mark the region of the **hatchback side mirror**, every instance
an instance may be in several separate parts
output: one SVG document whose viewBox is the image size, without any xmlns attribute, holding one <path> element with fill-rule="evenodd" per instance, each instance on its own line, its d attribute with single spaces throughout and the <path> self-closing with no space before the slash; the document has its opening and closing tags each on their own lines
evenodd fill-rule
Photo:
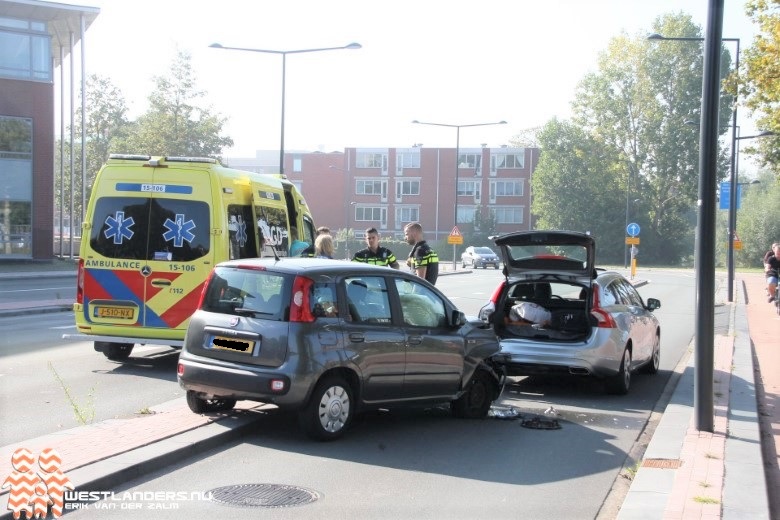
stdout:
<svg viewBox="0 0 780 520">
<path fill-rule="evenodd" d="M 653 311 L 661 307 L 661 301 L 655 298 L 648 298 L 646 307 L 649 311 Z"/>
<path fill-rule="evenodd" d="M 458 310 L 453 310 L 451 317 L 451 325 L 454 327 L 461 327 L 467 323 L 466 317 L 464 313 Z"/>
</svg>

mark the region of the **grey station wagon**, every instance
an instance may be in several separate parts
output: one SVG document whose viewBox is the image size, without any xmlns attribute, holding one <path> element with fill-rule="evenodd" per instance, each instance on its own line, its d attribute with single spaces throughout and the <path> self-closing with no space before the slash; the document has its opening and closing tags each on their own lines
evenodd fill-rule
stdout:
<svg viewBox="0 0 780 520">
<path fill-rule="evenodd" d="M 408 272 L 344 261 L 304 258 L 264 258 L 238 260 L 217 264 L 209 278 L 196 311 L 191 318 L 178 364 L 178 379 L 193 413 L 231 409 L 237 400 L 254 400 L 297 411 L 300 425 L 308 436 L 325 441 L 342 435 L 356 412 L 373 408 L 415 404 L 450 403 L 453 415 L 469 418 L 485 417 L 492 403 L 500 394 L 504 379 L 489 359 L 500 349 L 495 334 L 478 321 L 471 322 L 434 286 Z"/>
</svg>

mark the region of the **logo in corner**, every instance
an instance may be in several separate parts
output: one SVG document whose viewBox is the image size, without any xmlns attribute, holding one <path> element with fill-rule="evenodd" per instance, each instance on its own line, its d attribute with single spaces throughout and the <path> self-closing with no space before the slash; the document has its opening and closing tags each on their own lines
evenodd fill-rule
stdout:
<svg viewBox="0 0 780 520">
<path fill-rule="evenodd" d="M 3 481 L 1 488 L 9 488 L 9 493 L 7 509 L 12 512 L 14 520 L 18 520 L 24 511 L 24 518 L 46 518 L 51 505 L 52 518 L 58 518 L 63 515 L 64 501 L 64 494 L 66 489 L 74 490 L 74 485 L 61 469 L 62 459 L 58 452 L 52 448 L 46 448 L 42 450 L 37 458 L 37 469 L 36 458 L 32 451 L 26 448 L 18 448 L 12 455 L 11 459 L 13 470 Z"/>
</svg>

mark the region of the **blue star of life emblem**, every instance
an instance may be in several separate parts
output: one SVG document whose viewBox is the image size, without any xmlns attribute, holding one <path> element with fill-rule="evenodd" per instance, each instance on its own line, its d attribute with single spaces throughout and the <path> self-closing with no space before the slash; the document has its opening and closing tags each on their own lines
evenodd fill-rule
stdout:
<svg viewBox="0 0 780 520">
<path fill-rule="evenodd" d="M 134 233 L 130 228 L 134 225 L 134 221 L 133 217 L 124 218 L 124 211 L 117 211 L 114 216 L 108 216 L 105 221 L 105 223 L 108 227 L 104 232 L 104 236 L 109 239 L 113 238 L 113 244 L 121 244 L 125 238 L 129 240 L 131 239 Z"/>
<path fill-rule="evenodd" d="M 243 220 L 242 216 L 238 215 L 237 218 L 237 222 L 238 228 L 236 234 L 236 239 L 240 247 L 244 247 L 247 241 L 246 224 Z"/>
<path fill-rule="evenodd" d="M 195 237 L 195 235 L 190 231 L 196 227 L 196 226 L 192 219 L 185 222 L 185 218 L 184 214 L 176 214 L 175 218 L 175 222 L 168 218 L 166 220 L 163 225 L 169 230 L 162 235 L 166 242 L 173 240 L 174 247 L 182 247 L 185 240 L 190 244 Z"/>
</svg>

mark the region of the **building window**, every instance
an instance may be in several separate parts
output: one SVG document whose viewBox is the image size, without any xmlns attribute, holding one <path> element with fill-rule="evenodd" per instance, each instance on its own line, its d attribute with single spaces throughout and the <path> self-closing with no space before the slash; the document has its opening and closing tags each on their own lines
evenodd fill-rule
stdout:
<svg viewBox="0 0 780 520">
<path fill-rule="evenodd" d="M 381 153 L 363 152 L 357 152 L 356 157 L 356 168 L 379 168 L 386 169 L 387 156 Z"/>
<path fill-rule="evenodd" d="M 494 165 L 494 169 L 520 169 L 524 168 L 524 153 L 520 154 L 496 153 L 491 156 L 491 160 Z"/>
<path fill-rule="evenodd" d="M 458 168 L 469 168 L 477 170 L 477 169 L 481 168 L 481 161 L 482 157 L 481 154 L 467 153 L 462 153 L 458 155 Z"/>
<path fill-rule="evenodd" d="M 420 180 L 396 180 L 396 193 L 399 198 L 405 195 L 420 195 Z"/>
<path fill-rule="evenodd" d="M 523 189 L 524 183 L 520 180 L 496 180 L 490 182 L 491 194 L 491 198 L 506 196 L 523 196 Z"/>
<path fill-rule="evenodd" d="M 457 209 L 457 223 L 473 223 L 475 219 L 476 206 L 463 205 L 459 205 Z"/>
<path fill-rule="evenodd" d="M 398 152 L 396 156 L 396 164 L 398 169 L 409 168 L 420 168 L 420 153 L 406 152 Z"/>
<path fill-rule="evenodd" d="M 481 181 L 465 180 L 458 180 L 458 188 L 457 192 L 458 196 L 473 196 L 477 199 L 479 199 L 481 190 Z"/>
<path fill-rule="evenodd" d="M 395 229 L 401 229 L 404 223 L 414 222 L 419 221 L 419 206 L 397 206 L 395 208 Z"/>
<path fill-rule="evenodd" d="M 362 179 L 356 179 L 356 194 L 363 195 L 384 195 L 386 192 L 386 180 Z"/>
<path fill-rule="evenodd" d="M 491 208 L 495 216 L 497 224 L 523 224 L 523 207 L 500 206 L 498 207 Z"/>
<path fill-rule="evenodd" d="M 0 18 L 0 77 L 47 82 L 52 81 L 51 65 L 51 42 L 44 23 L 40 22 L 14 19 L 10 18 Z"/>
<path fill-rule="evenodd" d="M 0 187 L 0 249 L 0 257 L 32 257 L 32 119 L 14 117 L 0 116 Z"/>
<path fill-rule="evenodd" d="M 298 173 L 302 172 L 302 156 L 300 155 L 294 155 L 293 158 L 293 172 Z"/>
<path fill-rule="evenodd" d="M 380 222 L 380 226 L 386 226 L 387 216 L 387 211 L 386 207 L 358 206 L 355 209 L 355 222 Z"/>
</svg>

